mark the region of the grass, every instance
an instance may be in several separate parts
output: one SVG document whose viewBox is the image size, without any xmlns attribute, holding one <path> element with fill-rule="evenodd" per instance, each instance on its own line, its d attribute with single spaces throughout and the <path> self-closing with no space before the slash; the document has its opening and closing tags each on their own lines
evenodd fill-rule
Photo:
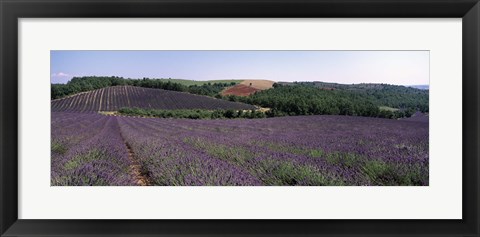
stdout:
<svg viewBox="0 0 480 237">
<path fill-rule="evenodd" d="M 93 186 L 109 186 L 109 183 L 103 179 L 99 177 L 76 176 L 74 176 L 70 175 L 68 176 L 63 176 L 52 178 L 51 185 L 54 186 L 88 186 L 86 185 Z"/>
<path fill-rule="evenodd" d="M 282 186 L 286 185 L 329 186 L 341 186 L 345 184 L 340 180 L 325 177 L 323 173 L 319 170 L 311 165 L 307 165 L 295 164 L 292 162 L 287 161 L 269 160 L 268 159 L 262 161 L 258 166 L 259 173 L 265 175 L 259 175 L 262 181 L 267 185 Z"/>
<path fill-rule="evenodd" d="M 229 146 L 212 143 L 198 138 L 187 138 L 183 141 L 191 144 L 197 148 L 201 149 L 210 155 L 219 159 L 225 160 L 231 162 L 239 164 L 244 164 L 255 156 L 250 152 L 244 148 L 240 147 L 229 147 Z"/>
<path fill-rule="evenodd" d="M 331 164 L 336 165 L 340 165 L 345 167 L 352 168 L 359 165 L 362 160 L 366 160 L 367 158 L 357 154 L 349 152 L 332 152 L 325 155 L 326 161 Z"/>
<path fill-rule="evenodd" d="M 93 150 L 85 154 L 76 156 L 71 159 L 64 164 L 64 169 L 70 174 L 56 177 L 52 177 L 51 184 L 53 186 L 83 186 L 87 185 L 98 186 L 109 186 L 110 184 L 96 173 L 94 171 L 86 172 L 84 170 L 80 170 L 82 166 L 90 162 L 98 160 L 105 159 L 105 155 L 98 150 Z M 54 149 L 54 143 L 52 143 L 52 151 L 60 149 L 56 144 Z"/>
<path fill-rule="evenodd" d="M 76 156 L 75 157 L 64 164 L 64 168 L 67 170 L 72 170 L 77 168 L 80 166 L 92 161 L 97 160 L 101 160 L 104 156 L 105 155 L 101 152 L 97 150 L 93 150 L 87 153 L 87 154 Z"/>
<path fill-rule="evenodd" d="M 399 109 L 391 107 L 385 106 L 379 106 L 380 111 L 381 110 L 388 111 L 392 112 L 399 111 Z"/>
<path fill-rule="evenodd" d="M 264 141 L 254 141 L 251 145 L 255 144 L 261 146 L 267 147 L 271 150 L 273 151 L 277 151 L 294 154 L 299 155 L 305 155 L 314 158 L 322 158 L 328 155 L 327 154 L 322 148 L 310 149 L 306 148 L 289 146 L 284 144 L 270 142 Z"/>
<path fill-rule="evenodd" d="M 65 145 L 61 143 L 53 141 L 52 141 L 51 145 L 51 149 L 52 153 L 56 153 L 62 155 L 64 155 L 67 151 L 67 149 Z"/>
<path fill-rule="evenodd" d="M 404 186 L 421 185 L 421 167 L 417 165 L 408 168 L 408 171 L 404 173 L 399 172 L 400 167 L 399 167 L 394 164 L 390 164 L 380 160 L 369 160 L 361 167 L 363 172 L 372 182 L 375 185 L 397 186 L 399 185 Z"/>
<path fill-rule="evenodd" d="M 244 80 L 215 80 L 201 81 L 182 79 L 160 79 L 163 81 L 168 81 L 178 83 L 187 86 L 195 85 L 200 86 L 204 84 L 211 83 L 228 83 L 232 82 L 239 83 L 243 81 Z"/>
<path fill-rule="evenodd" d="M 321 157 L 326 153 L 323 150 L 319 149 L 312 149 L 311 151 L 310 149 L 309 156 L 316 158 L 319 157 Z"/>
</svg>

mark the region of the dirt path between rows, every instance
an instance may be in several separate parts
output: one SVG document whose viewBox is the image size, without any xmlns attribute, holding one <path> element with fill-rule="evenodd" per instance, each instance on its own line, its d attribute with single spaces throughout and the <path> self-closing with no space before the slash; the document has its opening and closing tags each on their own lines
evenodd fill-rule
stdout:
<svg viewBox="0 0 480 237">
<path fill-rule="evenodd" d="M 128 157 L 131 163 L 130 167 L 132 175 L 134 176 L 137 185 L 142 186 L 151 186 L 151 183 L 147 176 L 143 175 L 141 171 L 141 167 L 139 162 L 135 157 L 134 153 L 129 144 L 124 140 L 124 142 L 128 152 Z"/>
<path fill-rule="evenodd" d="M 130 167 L 130 172 L 134 179 L 136 184 L 139 186 L 150 186 L 153 184 L 152 183 L 148 176 L 143 173 L 141 167 L 140 162 L 136 157 L 134 152 L 130 145 L 125 138 L 123 134 L 117 117 L 110 117 L 117 123 L 118 129 L 119 134 L 127 150 L 128 156 L 128 158 L 130 162 L 129 169 Z"/>
</svg>

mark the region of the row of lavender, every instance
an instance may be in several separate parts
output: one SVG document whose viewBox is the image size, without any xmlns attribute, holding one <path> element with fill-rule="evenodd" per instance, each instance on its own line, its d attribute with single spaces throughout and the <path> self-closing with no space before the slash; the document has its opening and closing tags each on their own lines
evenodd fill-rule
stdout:
<svg viewBox="0 0 480 237">
<path fill-rule="evenodd" d="M 63 113 L 52 112 L 51 165 L 51 185 L 57 186 L 83 186 L 96 185 L 100 186 L 117 185 L 135 185 L 135 181 L 130 173 L 130 162 L 128 158 L 128 153 L 119 131 L 118 123 L 114 117 L 101 116 L 97 114 Z"/>
<path fill-rule="evenodd" d="M 110 117 L 93 114 L 80 114 L 54 113 L 53 136 L 55 143 L 62 144 L 62 153 L 53 153 L 60 162 L 52 162 L 52 184 L 57 185 L 129 185 L 134 183 L 129 177 L 129 163 L 125 143 L 131 147 L 141 166 L 141 171 L 153 185 L 319 185 L 428 185 L 428 123 L 357 117 L 337 116 L 308 116 L 245 120 L 193 120 L 117 117 Z M 92 159 L 89 150 L 100 158 Z M 95 125 L 85 130 L 88 123 Z M 77 177 L 76 181 L 68 177 Z"/>
<path fill-rule="evenodd" d="M 77 94 L 73 96 L 61 99 L 53 100 L 51 103 L 52 111 L 59 112 L 85 112 L 108 111 L 116 111 L 124 107 L 133 107 L 149 109 L 226 109 L 248 110 L 256 108 L 251 105 L 212 98 L 205 96 L 195 95 L 187 93 L 157 89 L 146 88 L 130 86 L 112 86 Z"/>
</svg>

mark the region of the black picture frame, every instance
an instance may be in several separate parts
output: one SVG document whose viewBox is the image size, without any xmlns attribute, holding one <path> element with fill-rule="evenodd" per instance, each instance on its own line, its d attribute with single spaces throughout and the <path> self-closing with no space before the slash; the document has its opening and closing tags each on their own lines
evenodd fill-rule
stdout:
<svg viewBox="0 0 480 237">
<path fill-rule="evenodd" d="M 480 4 L 477 0 L 296 0 L 142 0 L 96 1 L 92 0 L 0 0 L 1 33 L 0 126 L 0 166 L 1 170 L 0 185 L 0 236 L 179 236 L 195 235 L 208 236 L 270 236 L 274 235 L 291 236 L 433 236 L 479 236 L 480 229 L 479 214 L 479 172 L 479 116 L 480 18 Z M 457 220 L 32 220 L 18 219 L 18 161 L 18 28 L 17 19 L 22 18 L 70 18 L 74 17 L 121 18 L 126 17 L 283 17 L 350 17 L 424 18 L 428 17 L 441 18 L 462 18 L 463 56 L 462 103 L 463 115 L 463 152 L 462 156 L 463 166 L 463 220 Z M 39 206 L 43 202 L 38 200 Z"/>
</svg>

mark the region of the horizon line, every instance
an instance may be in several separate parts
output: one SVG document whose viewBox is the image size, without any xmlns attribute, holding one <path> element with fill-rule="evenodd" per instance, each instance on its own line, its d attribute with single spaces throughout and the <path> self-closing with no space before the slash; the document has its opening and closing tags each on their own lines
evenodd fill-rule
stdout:
<svg viewBox="0 0 480 237">
<path fill-rule="evenodd" d="M 54 83 L 50 82 L 50 84 L 65 84 L 69 83 L 72 79 L 76 78 L 91 77 L 115 77 L 124 79 L 139 80 L 145 79 L 162 80 L 181 80 L 201 82 L 216 81 L 222 81 L 229 80 L 233 81 L 238 80 L 259 80 L 272 81 L 276 83 L 283 82 L 295 83 L 296 82 L 318 82 L 338 84 L 348 85 L 365 84 L 385 84 L 389 85 L 412 86 L 425 86 L 430 84 L 392 84 L 381 82 L 371 82 L 349 83 L 343 83 L 327 81 L 318 80 L 298 81 L 300 80 L 292 81 L 279 81 L 270 79 L 256 78 L 230 78 L 210 79 L 204 80 L 198 79 L 176 78 L 171 77 L 165 78 L 167 77 L 155 78 L 146 77 L 140 78 L 136 78 L 117 76 L 103 76 L 92 75 L 88 76 L 73 76 L 71 79 L 64 83 Z"/>
</svg>

